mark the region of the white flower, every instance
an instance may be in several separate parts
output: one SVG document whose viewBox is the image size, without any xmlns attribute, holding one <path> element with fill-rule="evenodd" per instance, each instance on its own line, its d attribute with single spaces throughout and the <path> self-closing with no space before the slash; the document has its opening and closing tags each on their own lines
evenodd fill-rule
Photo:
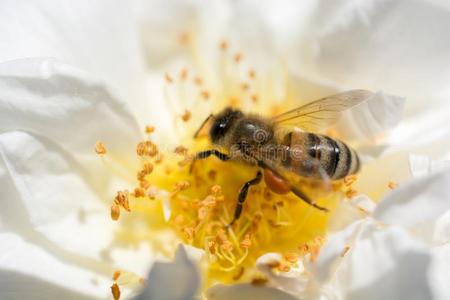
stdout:
<svg viewBox="0 0 450 300">
<path fill-rule="evenodd" d="M 2 195 L 0 214 L 0 299 L 99 298 L 110 297 L 111 276 L 118 268 L 144 275 L 159 253 L 146 238 L 135 239 L 130 232 L 121 234 L 121 226 L 108 219 L 109 204 L 114 192 L 128 185 L 138 167 L 133 158 L 134 144 L 143 138 L 141 128 L 149 122 L 156 125 L 159 139 L 177 140 L 181 128 L 174 128 L 172 119 L 192 102 L 168 103 L 164 100 L 164 73 L 184 66 L 201 69 L 213 91 L 221 88 L 223 78 L 215 74 L 218 68 L 217 45 L 224 38 L 243 52 L 247 63 L 271 78 L 263 96 L 278 101 L 286 98 L 286 83 L 295 83 L 298 99 L 311 100 L 341 90 L 356 88 L 381 90 L 407 98 L 403 122 L 375 147 L 368 141 L 398 122 L 402 101 L 379 92 L 361 108 L 349 112 L 336 128 L 345 130 L 345 139 L 359 138 L 361 152 L 370 157 L 355 188 L 366 193 L 335 214 L 342 218 L 332 222 L 335 233 L 330 235 L 315 263 L 299 263 L 299 268 L 281 276 L 266 268 L 262 257 L 259 266 L 268 278 L 267 287 L 256 287 L 252 285 L 215 286 L 207 292 L 210 299 L 294 299 L 311 296 L 324 299 L 389 298 L 445 299 L 450 297 L 448 285 L 450 267 L 448 169 L 409 182 L 408 154 L 427 155 L 425 160 L 413 155 L 411 166 L 414 174 L 423 174 L 438 168 L 441 160 L 450 158 L 450 131 L 447 125 L 450 109 L 446 102 L 450 94 L 448 69 L 450 41 L 445 34 L 450 30 L 449 5 L 438 1 L 305 1 L 297 3 L 293 1 L 154 1 L 128 3 L 105 1 L 41 1 L 36 3 L 6 1 L 0 12 L 0 184 Z M 162 285 L 149 284 L 149 295 L 159 295 L 190 276 L 195 268 L 180 249 L 175 261 L 178 278 L 158 264 L 151 273 Z M 400 182 L 400 187 L 387 195 L 369 217 L 354 211 L 354 205 L 365 205 L 367 211 L 387 190 L 387 181 Z M 150 232 L 170 252 L 179 240 L 172 232 Z M 97 157 L 91 148 L 99 138 L 107 145 L 109 156 L 119 160 L 118 164 Z M 196 291 L 198 280 L 194 278 L 174 292 L 177 299 L 187 299 Z M 182 44 L 192 38 L 198 47 L 187 54 Z M 119 278 L 124 285 L 138 282 L 130 273 Z M 148 234 L 139 223 L 130 222 L 135 234 Z M 104 164 L 113 164 L 114 175 Z M 167 276 L 176 282 L 162 281 Z M 280 68 L 280 59 L 288 65 Z"/>
</svg>

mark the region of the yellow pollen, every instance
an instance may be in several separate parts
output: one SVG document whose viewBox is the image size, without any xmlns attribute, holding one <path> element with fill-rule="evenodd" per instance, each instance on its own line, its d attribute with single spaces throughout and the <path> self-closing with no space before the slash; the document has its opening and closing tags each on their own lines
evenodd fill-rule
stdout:
<svg viewBox="0 0 450 300">
<path fill-rule="evenodd" d="M 188 153 L 188 149 L 185 147 L 181 145 L 179 146 L 177 146 L 174 151 L 175 154 L 182 155 L 184 156 L 185 155 Z"/>
<path fill-rule="evenodd" d="M 194 228 L 190 227 L 187 227 L 183 228 L 183 231 L 185 235 L 187 240 L 192 241 L 194 238 L 195 231 Z"/>
<path fill-rule="evenodd" d="M 98 140 L 95 144 L 95 150 L 97 154 L 102 155 L 106 154 L 107 152 L 106 146 L 105 146 L 103 142 L 99 141 Z"/>
<path fill-rule="evenodd" d="M 119 278 L 121 274 L 122 273 L 118 270 L 114 272 L 112 279 L 115 281 L 117 281 L 118 277 Z"/>
<path fill-rule="evenodd" d="M 342 257 L 343 257 L 349 252 L 350 248 L 350 246 L 345 246 L 340 255 Z"/>
<path fill-rule="evenodd" d="M 281 272 L 289 272 L 291 268 L 291 267 L 287 262 L 281 261 L 278 266 L 278 270 Z"/>
<path fill-rule="evenodd" d="M 219 46 L 221 50 L 222 50 L 224 51 L 228 49 L 228 42 L 224 40 L 224 41 L 221 42 Z"/>
<path fill-rule="evenodd" d="M 249 69 L 248 76 L 250 79 L 255 79 L 256 75 L 256 74 L 255 70 L 251 69 L 250 71 Z"/>
<path fill-rule="evenodd" d="M 201 86 L 203 83 L 203 79 L 201 77 L 197 76 L 193 78 L 194 85 L 195 84 L 199 86 Z"/>
<path fill-rule="evenodd" d="M 172 196 L 173 196 L 179 192 L 187 189 L 191 186 L 190 185 L 189 181 L 178 181 L 174 186 L 172 190 Z"/>
<path fill-rule="evenodd" d="M 250 89 L 250 85 L 249 84 L 244 82 L 245 83 L 241 83 L 241 89 L 244 91 L 248 91 Z"/>
<path fill-rule="evenodd" d="M 154 132 L 155 128 L 154 126 L 147 125 L 145 128 L 145 133 L 150 134 Z"/>
<path fill-rule="evenodd" d="M 247 249 L 251 246 L 251 242 L 250 235 L 248 234 L 246 234 L 244 238 L 240 243 L 240 245 L 242 248 L 246 248 Z"/>
<path fill-rule="evenodd" d="M 235 107 L 239 107 L 239 106 L 241 103 L 239 99 L 240 98 L 234 97 L 230 97 L 229 104 L 230 106 Z"/>
<path fill-rule="evenodd" d="M 347 186 L 349 186 L 353 184 L 357 179 L 357 175 L 349 175 L 344 178 L 344 184 Z"/>
<path fill-rule="evenodd" d="M 181 32 L 178 36 L 178 42 L 181 46 L 185 46 L 189 44 L 190 43 L 191 37 L 189 33 L 187 32 Z"/>
<path fill-rule="evenodd" d="M 145 189 L 141 187 L 136 187 L 138 188 L 135 188 L 134 192 L 134 196 L 137 197 L 144 197 L 145 195 Z"/>
<path fill-rule="evenodd" d="M 120 290 L 119 286 L 115 283 L 111 286 L 111 292 L 114 300 L 119 300 L 120 298 L 121 293 Z"/>
<path fill-rule="evenodd" d="M 192 115 L 192 114 L 189 110 L 185 110 L 182 116 L 181 117 L 184 122 L 186 122 L 190 120 Z"/>
<path fill-rule="evenodd" d="M 398 187 L 398 184 L 396 182 L 392 181 L 391 180 L 388 184 L 388 186 L 390 189 L 394 189 Z"/>
<path fill-rule="evenodd" d="M 351 189 L 346 192 L 346 197 L 350 199 L 354 198 L 358 193 L 356 190 Z"/>
<path fill-rule="evenodd" d="M 288 252 L 284 254 L 283 257 L 285 260 L 293 264 L 295 264 L 298 260 L 299 255 L 297 253 L 293 252 Z"/>
<path fill-rule="evenodd" d="M 182 80 L 186 80 L 188 77 L 189 71 L 186 69 L 182 69 L 180 72 L 180 79 Z"/>
<path fill-rule="evenodd" d="M 129 195 L 129 192 L 126 190 L 122 191 L 118 191 L 115 199 L 114 202 L 129 212 L 130 211 L 128 195 Z"/>
<path fill-rule="evenodd" d="M 138 156 L 148 156 L 152 157 L 156 155 L 158 152 L 157 146 L 153 143 L 150 141 L 141 141 L 143 142 L 139 142 L 136 148 L 136 152 Z"/>
<path fill-rule="evenodd" d="M 173 83 L 173 79 L 169 73 L 165 73 L 165 79 L 167 83 Z"/>
<path fill-rule="evenodd" d="M 234 58 L 235 63 L 239 63 L 241 62 L 243 58 L 243 54 L 238 52 L 238 53 L 235 54 L 233 58 Z"/>
<path fill-rule="evenodd" d="M 149 162 L 147 163 L 145 163 L 143 169 L 143 171 L 147 174 L 151 174 L 154 168 L 153 164 Z"/>
<path fill-rule="evenodd" d="M 200 92 L 201 97 L 205 100 L 208 100 L 210 97 L 210 93 L 206 90 L 204 90 Z"/>
<path fill-rule="evenodd" d="M 252 285 L 257 286 L 261 286 L 265 285 L 268 281 L 267 277 L 259 276 L 257 277 L 252 278 L 251 283 Z"/>
<path fill-rule="evenodd" d="M 117 203 L 113 203 L 111 206 L 110 212 L 112 221 L 113 220 L 116 221 L 119 219 L 120 215 L 120 207 Z"/>
</svg>

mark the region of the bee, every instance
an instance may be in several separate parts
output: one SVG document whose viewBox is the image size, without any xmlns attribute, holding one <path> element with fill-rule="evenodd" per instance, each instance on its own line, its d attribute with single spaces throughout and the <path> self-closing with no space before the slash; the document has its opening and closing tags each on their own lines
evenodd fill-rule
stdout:
<svg viewBox="0 0 450 300">
<path fill-rule="evenodd" d="M 369 98 L 374 93 L 364 90 L 350 90 L 317 100 L 271 118 L 267 118 L 254 114 L 246 114 L 239 110 L 228 107 L 216 115 L 210 115 L 193 136 L 197 138 L 209 123 L 209 140 L 215 148 L 199 152 L 195 155 L 191 167 L 191 172 L 195 161 L 214 156 L 223 161 L 234 161 L 256 166 L 260 169 L 254 178 L 244 183 L 239 192 L 233 219 L 228 226 L 234 224 L 239 218 L 250 187 L 259 183 L 264 178 L 267 187 L 276 194 L 286 194 L 291 192 L 311 206 L 323 211 L 329 211 L 324 207 L 320 206 L 310 199 L 292 179 L 292 175 L 329 182 L 341 179 L 348 175 L 357 173 L 360 168 L 360 160 L 357 152 L 341 141 L 316 132 L 329 126 L 338 119 L 343 111 L 360 103 Z M 224 149 L 226 153 L 219 150 Z"/>
</svg>

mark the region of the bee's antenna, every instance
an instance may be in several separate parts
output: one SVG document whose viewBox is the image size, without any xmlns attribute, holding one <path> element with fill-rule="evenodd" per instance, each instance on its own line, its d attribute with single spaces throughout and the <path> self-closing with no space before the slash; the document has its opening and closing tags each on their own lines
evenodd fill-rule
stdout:
<svg viewBox="0 0 450 300">
<path fill-rule="evenodd" d="M 203 122 L 199 128 L 198 128 L 193 137 L 196 138 L 197 138 L 200 132 L 211 118 L 213 117 L 213 114 L 210 114 Z"/>
</svg>

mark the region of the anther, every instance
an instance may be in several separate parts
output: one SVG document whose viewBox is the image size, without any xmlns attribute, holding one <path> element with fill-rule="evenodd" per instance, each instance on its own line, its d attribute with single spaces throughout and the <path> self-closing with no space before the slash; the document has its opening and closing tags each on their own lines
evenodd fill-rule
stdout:
<svg viewBox="0 0 450 300">
<path fill-rule="evenodd" d="M 98 140 L 95 144 L 95 152 L 100 155 L 103 155 L 107 153 L 107 150 L 103 142 L 99 141 Z"/>
<path fill-rule="evenodd" d="M 186 122 L 190 120 L 192 115 L 190 111 L 189 110 L 185 110 L 182 116 L 181 117 L 184 122 Z"/>
</svg>

